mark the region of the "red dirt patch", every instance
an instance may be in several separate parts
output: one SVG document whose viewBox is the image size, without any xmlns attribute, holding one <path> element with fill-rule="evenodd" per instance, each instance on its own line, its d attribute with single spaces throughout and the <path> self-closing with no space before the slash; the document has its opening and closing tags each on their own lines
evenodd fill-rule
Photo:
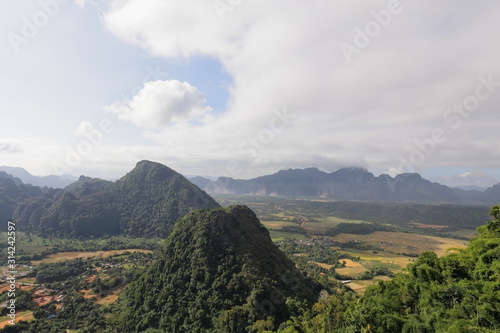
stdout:
<svg viewBox="0 0 500 333">
<path fill-rule="evenodd" d="M 17 315 L 15 321 L 15 323 L 17 323 L 21 321 L 25 321 L 34 319 L 33 314 L 34 313 L 30 311 L 25 313 Z M 7 326 L 10 325 L 9 322 L 10 319 L 0 322 L 0 329 L 2 329 Z"/>
<path fill-rule="evenodd" d="M 407 225 L 411 227 L 423 229 L 432 229 L 439 230 L 447 228 L 447 226 L 439 225 L 435 225 L 419 223 L 408 223 Z"/>
<path fill-rule="evenodd" d="M 94 294 L 90 294 L 93 292 L 89 289 L 84 289 L 86 290 L 80 290 L 80 291 L 85 294 L 82 296 L 86 299 L 89 299 L 94 297 L 96 298 L 100 298 L 96 295 Z"/>
</svg>

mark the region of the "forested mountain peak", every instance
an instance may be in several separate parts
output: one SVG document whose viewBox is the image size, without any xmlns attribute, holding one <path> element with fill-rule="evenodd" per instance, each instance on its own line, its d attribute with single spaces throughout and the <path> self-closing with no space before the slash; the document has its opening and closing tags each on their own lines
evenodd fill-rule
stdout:
<svg viewBox="0 0 500 333">
<path fill-rule="evenodd" d="M 122 223 L 125 227 L 124 231 L 128 234 L 145 235 L 167 235 L 175 222 L 193 209 L 212 208 L 220 207 L 218 203 L 212 198 L 177 172 L 161 164 L 148 161 L 140 161 L 134 169 L 116 182 L 111 189 L 111 194 L 122 215 Z"/>
<path fill-rule="evenodd" d="M 29 185 L 16 185 L 11 178 L 0 178 L 0 206 L 3 212 L 1 216 L 2 221 L 15 220 L 19 230 L 37 232 L 50 233 L 62 236 L 83 237 L 123 234 L 133 236 L 145 236 L 166 237 L 176 221 L 193 209 L 220 207 L 212 198 L 175 171 L 158 163 L 147 161 L 140 161 L 134 169 L 115 183 L 100 179 L 81 176 L 78 181 L 68 186 L 63 190 L 42 189 Z"/>
<path fill-rule="evenodd" d="M 159 163 L 146 160 L 142 160 L 136 164 L 135 168 L 117 182 L 132 181 L 161 181 L 172 177 L 177 174 L 177 172 L 166 166 Z"/>
<path fill-rule="evenodd" d="M 141 332 L 147 329 L 156 329 L 169 332 L 245 332 L 258 321 L 263 325 L 266 321 L 270 329 L 277 326 L 292 315 L 292 306 L 293 302 L 313 301 L 316 292 L 312 290 L 311 285 L 271 240 L 269 233 L 247 206 L 233 206 L 233 207 L 199 211 L 188 214 L 177 223 L 164 248 L 150 268 L 124 292 L 120 299 L 120 323 L 124 332 Z"/>
</svg>

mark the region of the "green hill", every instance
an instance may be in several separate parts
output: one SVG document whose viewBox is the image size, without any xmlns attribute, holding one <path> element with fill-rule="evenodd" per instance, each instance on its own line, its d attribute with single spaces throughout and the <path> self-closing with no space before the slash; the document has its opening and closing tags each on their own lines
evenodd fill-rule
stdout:
<svg viewBox="0 0 500 333">
<path fill-rule="evenodd" d="M 296 304 L 313 301 L 317 292 L 313 291 L 312 284 L 297 270 L 289 259 L 272 243 L 269 233 L 250 209 L 245 206 L 235 206 L 225 209 L 204 210 L 189 214 L 177 223 L 162 252 L 148 270 L 125 290 L 119 301 L 120 310 L 117 324 L 122 332 L 142 332 L 148 329 L 158 329 L 158 332 L 204 332 L 248 332 L 252 325 L 262 325 L 272 329 L 290 317 Z"/>
<path fill-rule="evenodd" d="M 216 201 L 177 172 L 161 164 L 147 161 L 140 161 L 133 170 L 119 180 L 115 182 L 110 192 L 110 196 L 116 204 L 117 208 L 121 214 L 120 227 L 121 231 L 127 235 L 144 236 L 166 236 L 176 221 L 194 209 L 211 208 L 220 207 Z"/>
</svg>

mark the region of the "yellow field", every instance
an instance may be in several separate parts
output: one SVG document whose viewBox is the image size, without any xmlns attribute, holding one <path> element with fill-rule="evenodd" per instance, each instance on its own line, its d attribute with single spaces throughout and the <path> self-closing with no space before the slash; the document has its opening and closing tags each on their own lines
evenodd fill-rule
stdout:
<svg viewBox="0 0 500 333">
<path fill-rule="evenodd" d="M 353 276 L 355 276 L 362 273 L 366 271 L 368 271 L 361 263 L 353 261 L 349 259 L 342 259 L 341 262 L 344 261 L 346 262 L 346 266 L 343 268 L 341 268 L 334 270 L 338 273 L 342 275 Z"/>
<path fill-rule="evenodd" d="M 301 225 L 296 223 L 291 222 L 279 221 L 261 221 L 261 222 L 266 228 L 271 229 L 280 229 L 283 227 L 288 226 L 297 227 Z"/>
<path fill-rule="evenodd" d="M 47 257 L 41 260 L 36 261 L 32 261 L 32 265 L 37 265 L 41 263 L 52 263 L 70 260 L 80 258 L 102 257 L 106 257 L 111 256 L 117 254 L 121 254 L 128 251 L 131 252 L 137 252 L 148 253 L 153 252 L 149 250 L 135 249 L 125 249 L 123 250 L 97 251 L 85 252 L 63 252 L 47 256 Z"/>
<path fill-rule="evenodd" d="M 309 262 L 314 263 L 323 268 L 328 270 L 329 269 L 335 265 L 331 265 L 323 263 L 322 263 L 311 261 Z"/>
<path fill-rule="evenodd" d="M 363 294 L 367 287 L 371 285 L 375 284 L 379 281 L 387 281 L 392 279 L 386 276 L 377 276 L 370 280 L 356 280 L 352 282 L 347 283 L 346 285 L 348 286 L 359 295 Z"/>
<path fill-rule="evenodd" d="M 382 263 L 394 264 L 399 266 L 401 268 L 405 268 L 409 263 L 416 258 L 411 258 L 406 256 L 385 252 L 378 252 L 377 254 L 373 254 L 372 251 L 351 250 L 349 251 L 339 251 L 353 256 L 358 257 L 363 261 L 378 261 Z"/>
<path fill-rule="evenodd" d="M 391 251 L 397 253 L 414 253 L 418 254 L 424 251 L 434 251 L 440 256 L 444 255 L 449 248 L 463 248 L 467 246 L 468 242 L 460 240 L 406 233 L 394 232 L 379 232 L 381 231 L 366 235 L 340 234 L 331 238 L 335 241 L 342 242 L 357 241 L 366 244 L 378 246 L 386 251 Z"/>
</svg>

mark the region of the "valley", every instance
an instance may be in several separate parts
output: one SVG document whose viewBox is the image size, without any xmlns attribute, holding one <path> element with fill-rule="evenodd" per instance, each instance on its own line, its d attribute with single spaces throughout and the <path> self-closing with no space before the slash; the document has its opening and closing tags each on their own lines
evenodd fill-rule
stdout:
<svg viewBox="0 0 500 333">
<path fill-rule="evenodd" d="M 331 249 L 355 258 L 356 261 L 345 259 L 346 263 L 345 267 L 334 269 L 338 275 L 336 281 L 349 280 L 348 286 L 358 294 L 362 294 L 366 288 L 380 280 L 391 279 L 385 275 L 376 275 L 372 278 L 366 279 L 366 274 L 372 270 L 374 265 L 386 265 L 393 274 L 403 271 L 409 263 L 414 262 L 416 257 L 424 251 L 433 251 L 441 257 L 451 250 L 466 247 L 476 229 L 457 229 L 453 232 L 443 233 L 447 227 L 420 223 L 416 226 L 412 223 L 402 224 L 386 224 L 392 231 L 374 231 L 366 234 L 352 233 L 341 233 L 334 236 L 327 235 L 341 224 L 373 224 L 368 221 L 340 217 L 318 212 L 307 205 L 312 201 L 317 202 L 317 200 L 294 198 L 232 195 L 217 194 L 213 196 L 224 206 L 244 203 L 256 211 L 262 222 L 270 231 L 273 241 L 279 243 L 286 239 L 292 239 L 299 243 L 314 244 L 311 240 L 317 240 L 316 243 L 331 245 Z M 325 270 L 329 270 L 332 266 L 320 261 L 313 262 Z M 326 199 L 320 202 L 328 202 Z"/>
<path fill-rule="evenodd" d="M 467 236 L 475 233 L 474 229 L 458 229 L 444 236 L 436 236 L 436 232 L 442 233 L 446 227 L 437 228 L 433 225 L 407 223 L 402 226 L 391 224 L 385 224 L 392 231 L 373 231 L 365 234 L 355 233 L 342 233 L 331 235 L 336 228 L 350 224 L 361 226 L 375 223 L 366 220 L 350 219 L 318 212 L 308 205 L 312 201 L 305 199 L 252 196 L 215 195 L 216 200 L 223 206 L 231 206 L 237 204 L 245 204 L 254 210 L 264 226 L 269 230 L 272 240 L 281 246 L 292 259 L 297 258 L 306 259 L 298 266 L 310 275 L 320 279 L 326 275 L 334 283 L 342 283 L 359 295 L 363 294 L 367 287 L 380 281 L 391 280 L 394 275 L 400 272 L 420 254 L 425 251 L 433 251 L 442 256 L 452 249 L 463 248 L 468 244 Z M 85 240 L 42 238 L 34 234 L 18 232 L 18 247 L 22 264 L 19 271 L 28 276 L 18 280 L 17 288 L 31 292 L 35 308 L 39 308 L 54 301 L 54 296 L 48 296 L 42 299 L 36 293 L 46 285 L 37 283 L 36 273 L 40 265 L 53 264 L 68 261 L 81 260 L 91 265 L 107 258 L 111 258 L 125 270 L 131 268 L 127 258 L 133 253 L 140 253 L 152 255 L 154 250 L 160 248 L 165 241 L 161 239 L 114 237 L 105 239 Z M 85 300 L 91 299 L 97 304 L 107 306 L 114 303 L 126 284 L 124 281 L 119 286 L 110 288 L 103 293 L 96 293 L 95 278 L 106 283 L 112 276 L 103 273 L 101 268 L 90 274 L 86 273 L 65 277 L 63 281 L 76 278 L 85 279 L 86 283 L 77 285 L 73 290 L 82 294 Z M 341 258 L 335 263 L 325 257 L 317 256 L 312 260 L 308 259 L 308 254 L 304 252 L 294 253 L 286 251 L 286 242 L 291 242 L 311 248 L 322 248 L 326 247 Z M 26 311 L 17 316 L 17 320 L 34 320 L 33 311 Z M 4 316 L 0 321 L 0 326 L 5 325 L 10 318 Z M 5 276 L 6 268 L 2 268 L 0 275 Z M 50 293 L 56 295 L 61 291 L 55 290 Z M 3 283 L 0 288 L 6 288 L 8 283 Z"/>
<path fill-rule="evenodd" d="M 452 320 L 455 312 L 447 313 L 448 305 L 434 308 L 424 302 L 430 293 L 443 304 L 448 304 L 448 292 L 459 293 L 462 318 L 468 318 L 469 294 L 476 291 L 462 286 L 468 278 L 494 289 L 482 276 L 495 276 L 496 236 L 497 207 L 426 203 L 349 201 L 307 197 L 236 194 L 213 194 L 212 198 L 171 169 L 154 162 L 140 161 L 134 169 L 115 183 L 81 176 L 79 181 L 62 190 L 42 189 L 4 179 L 0 206 L 16 219 L 15 250 L 15 284 L 11 283 L 7 265 L 0 270 L 0 332 L 64 332 L 79 333 L 102 332 L 209 332 L 296 333 L 329 332 L 324 327 L 334 316 L 337 331 L 349 332 L 363 324 L 368 333 L 372 324 L 386 329 L 394 324 L 383 321 L 386 312 L 396 314 L 398 329 L 409 324 L 407 304 L 391 309 L 402 297 L 385 292 L 394 289 L 430 311 L 446 311 L 445 320 Z M 5 262 L 13 253 L 5 241 L 1 246 L 0 260 Z M 15 326 L 8 315 L 13 289 L 15 293 Z M 369 302 L 383 303 L 391 299 L 382 315 L 376 312 Z M 490 310 L 485 310 L 484 327 L 496 327 Z M 415 287 L 421 291 L 404 294 L 407 289 Z M 7 232 L 1 232 L 2 239 L 7 239 Z M 482 244 L 489 244 L 485 255 Z"/>
</svg>

